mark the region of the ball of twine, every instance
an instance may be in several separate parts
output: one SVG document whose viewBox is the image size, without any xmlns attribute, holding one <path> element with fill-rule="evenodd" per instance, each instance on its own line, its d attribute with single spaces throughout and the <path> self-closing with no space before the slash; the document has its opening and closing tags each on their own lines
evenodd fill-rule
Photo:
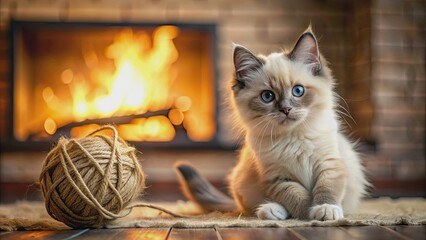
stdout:
<svg viewBox="0 0 426 240">
<path fill-rule="evenodd" d="M 45 207 L 50 216 L 73 228 L 94 228 L 101 227 L 112 220 L 126 216 L 130 213 L 129 203 L 142 193 L 145 187 L 145 178 L 141 167 L 136 157 L 134 148 L 127 145 L 127 143 L 119 137 L 116 129 L 111 126 L 103 126 L 82 139 L 71 139 L 61 138 L 56 146 L 49 153 L 45 159 L 39 181 L 45 201 Z M 113 137 L 97 133 L 110 129 L 113 133 Z"/>
</svg>

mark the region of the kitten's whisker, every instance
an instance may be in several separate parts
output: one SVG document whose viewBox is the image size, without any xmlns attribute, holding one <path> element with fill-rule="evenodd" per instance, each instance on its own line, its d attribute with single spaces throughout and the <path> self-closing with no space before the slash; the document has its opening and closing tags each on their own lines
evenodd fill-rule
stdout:
<svg viewBox="0 0 426 240">
<path fill-rule="evenodd" d="M 263 142 L 263 140 L 266 136 L 265 135 L 267 134 L 268 128 L 273 129 L 273 128 L 269 126 L 272 125 L 272 121 L 274 120 L 274 115 L 272 113 L 267 115 L 269 116 L 267 117 L 271 117 L 273 118 L 269 118 L 267 124 L 266 122 L 266 127 L 264 131 L 263 130 L 262 140 Z"/>
<path fill-rule="evenodd" d="M 259 132 L 258 138 L 256 138 L 255 146 L 259 144 L 260 150 L 262 146 L 263 137 L 264 133 L 262 132 L 265 132 L 267 128 L 268 124 L 264 124 L 266 125 L 263 125 Z M 266 118 L 270 116 L 270 114 L 268 114 L 262 121 L 255 125 L 255 127 L 256 127 L 261 124 L 266 122 L 267 123 L 269 122 L 269 118 Z"/>
<path fill-rule="evenodd" d="M 337 104 L 336 107 L 338 107 L 343 110 L 349 114 L 349 111 L 343 106 L 339 104 Z"/>
<path fill-rule="evenodd" d="M 351 119 L 354 124 L 357 125 L 356 121 L 355 120 L 349 113 L 340 111 L 341 110 L 335 109 L 336 112 L 339 116 L 339 118 L 343 118 L 346 122 L 348 126 L 349 125 L 350 127 L 350 125 L 347 121 L 345 117 L 345 116 L 350 119 Z"/>
<path fill-rule="evenodd" d="M 348 122 L 345 117 L 344 117 L 339 114 L 342 114 L 347 117 L 349 118 L 357 125 L 356 121 L 355 120 L 350 113 L 349 108 L 349 106 L 346 100 L 337 93 L 335 93 L 335 97 L 336 96 L 341 99 L 346 106 L 347 107 L 345 107 L 338 103 L 337 104 L 336 106 L 341 109 L 344 111 L 342 111 L 336 108 L 336 112 L 340 115 L 340 118 L 343 118 L 347 125 L 352 129 L 352 127 Z"/>
<path fill-rule="evenodd" d="M 266 126 L 263 130 L 261 138 L 261 143 L 260 147 L 262 147 L 263 141 L 265 137 L 265 133 L 266 134 L 269 127 L 272 123 L 272 121 L 270 118 L 269 120 L 266 124 L 265 126 Z"/>
<path fill-rule="evenodd" d="M 255 125 L 250 128 L 254 129 L 261 124 L 269 120 L 268 117 L 272 115 L 272 113 L 270 113 L 264 116 L 262 116 L 262 120 Z"/>
<path fill-rule="evenodd" d="M 356 124 L 356 121 L 354 119 L 349 113 L 341 111 L 342 110 L 336 109 L 335 110 L 336 112 L 345 116 L 349 118 Z"/>
<path fill-rule="evenodd" d="M 335 93 L 335 97 L 336 96 L 342 100 L 345 104 L 348 109 L 349 109 L 349 106 L 346 100 L 341 96 L 337 93 Z"/>
<path fill-rule="evenodd" d="M 346 106 L 346 108 L 340 104 L 338 102 L 336 105 L 335 111 L 339 114 L 340 118 L 343 118 L 347 125 L 352 129 L 352 127 L 347 121 L 345 117 L 341 116 L 341 114 L 349 118 L 357 125 L 356 121 L 355 120 L 350 113 L 348 109 L 349 109 L 349 107 L 345 99 L 339 95 L 340 94 L 335 93 L 335 96 L 339 98 L 343 101 Z M 339 110 L 340 109 L 342 110 Z"/>
<path fill-rule="evenodd" d="M 339 118 L 344 120 L 347 126 L 351 129 L 352 129 L 352 127 L 346 119 L 344 116 L 347 116 L 347 117 L 352 118 L 353 122 L 354 121 L 355 125 L 356 123 L 351 116 L 346 114 L 346 113 L 343 112 L 336 109 L 336 112 L 339 116 Z M 343 116 L 341 115 L 345 115 Z"/>
<path fill-rule="evenodd" d="M 345 110 L 345 113 L 346 111 L 349 115 L 350 114 L 349 107 L 349 106 L 346 100 L 337 93 L 335 93 L 335 96 L 341 99 L 345 105 L 346 107 L 343 106 L 338 103 L 337 102 L 337 106 Z"/>
<path fill-rule="evenodd" d="M 262 128 L 259 134 L 259 138 L 257 140 L 259 144 L 259 148 L 262 149 L 263 143 L 264 140 L 267 135 L 267 131 L 269 127 L 270 128 L 272 133 L 273 129 L 273 122 L 277 116 L 273 113 L 270 113 L 266 115 L 264 123 L 266 121 L 265 125 Z M 271 139 L 271 145 L 273 145 L 272 134 L 269 134 Z"/>
<path fill-rule="evenodd" d="M 276 138 L 274 137 L 276 136 L 273 137 L 273 131 L 274 133 L 273 129 L 274 131 L 273 124 L 271 127 L 270 138 L 271 142 L 271 146 L 274 148 L 275 147 L 274 144 L 273 138 Z M 273 120 L 274 122 L 277 117 L 276 115 L 275 115 L 273 117 L 272 115 L 271 123 Z"/>
</svg>

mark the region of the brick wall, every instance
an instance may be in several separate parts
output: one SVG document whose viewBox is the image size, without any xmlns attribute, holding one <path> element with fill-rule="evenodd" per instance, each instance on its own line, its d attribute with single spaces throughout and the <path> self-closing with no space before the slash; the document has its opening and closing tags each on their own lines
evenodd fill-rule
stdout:
<svg viewBox="0 0 426 240">
<path fill-rule="evenodd" d="M 374 103 L 374 111 L 373 133 L 377 143 L 377 152 L 383 162 L 382 166 L 386 165 L 390 170 L 388 178 L 403 180 L 419 179 L 425 178 L 425 99 L 426 95 L 425 62 L 425 25 L 426 21 L 425 14 L 425 1 L 407 0 L 396 0 L 392 1 L 374 0 L 371 8 L 372 32 L 371 42 L 372 46 L 371 67 L 371 97 Z"/>
<path fill-rule="evenodd" d="M 217 24 L 218 36 L 218 58 L 220 86 L 227 87 L 227 81 L 232 74 L 232 63 L 231 55 L 233 42 L 244 45 L 257 53 L 268 53 L 272 51 L 278 51 L 285 46 L 290 46 L 311 22 L 320 40 L 322 52 L 330 62 L 337 78 L 342 81 L 346 81 L 347 54 L 346 47 L 346 15 L 344 9 L 348 8 L 345 1 L 333 0 L 324 4 L 319 1 L 291 1 L 271 0 L 267 1 L 255 0 L 242 1 L 208 0 L 185 0 L 181 1 L 161 0 L 128 1 L 98 0 L 87 1 L 75 0 L 1 0 L 0 5 L 1 15 L 0 22 L 1 42 L 6 43 L 6 33 L 9 20 L 13 18 L 21 20 L 78 21 L 107 21 L 112 22 L 119 21 L 142 22 L 207 22 Z M 231 127 L 226 109 L 222 109 L 219 115 L 223 132 L 219 134 L 224 142 L 235 141 L 235 134 L 229 134 Z M 7 85 L 7 63 L 0 68 L 2 68 L 0 79 L 2 88 L 1 101 L 5 106 Z M 0 123 L 3 131 L 5 127 L 5 117 L 2 113 Z M 7 62 L 7 55 L 1 54 L 0 59 Z M 227 98 L 222 95 L 220 101 Z"/>
<path fill-rule="evenodd" d="M 5 137 L 6 125 L 7 104 L 8 98 L 8 75 L 9 71 L 8 70 L 9 66 L 8 59 L 8 53 L 7 44 L 8 46 L 6 27 L 2 24 L 0 27 L 0 139 L 3 139 Z"/>
<path fill-rule="evenodd" d="M 372 102 L 370 97 L 371 81 L 371 15 L 370 6 L 371 4 L 369 0 L 363 1 L 354 1 L 352 6 L 353 10 L 349 18 L 349 26 L 351 30 L 349 34 L 349 43 L 347 47 L 351 52 L 348 68 L 348 72 L 351 73 L 347 80 L 341 88 L 353 119 L 346 118 L 346 121 L 351 124 L 352 130 L 356 135 L 365 141 L 373 141 L 371 133 L 373 108 Z"/>
<path fill-rule="evenodd" d="M 184 0 L 180 1 L 164 0 L 129 0 L 123 1 L 104 0 L 0 0 L 0 133 L 3 139 L 7 124 L 6 119 L 8 84 L 7 30 L 10 19 L 27 20 L 71 21 L 190 22 L 207 22 L 217 24 L 218 36 L 218 47 L 219 85 L 224 87 L 232 72 L 232 63 L 231 58 L 232 42 L 240 43 L 258 53 L 266 53 L 279 50 L 286 45 L 291 45 L 311 22 L 319 40 L 322 53 L 329 61 L 335 75 L 339 82 L 338 91 L 347 101 L 351 112 L 357 124 L 348 119 L 355 136 L 363 140 L 374 141 L 377 145 L 377 155 L 367 158 L 366 165 L 374 178 L 406 180 L 424 179 L 425 171 L 425 5 L 423 0 L 371 0 L 367 1 L 345 0 L 308 0 L 304 1 L 282 0 Z M 229 132 L 231 128 L 228 121 L 228 113 L 222 108 L 219 114 L 223 133 Z M 225 142 L 234 140 L 229 133 L 222 135 Z M 223 90 L 220 101 L 226 98 Z"/>
</svg>

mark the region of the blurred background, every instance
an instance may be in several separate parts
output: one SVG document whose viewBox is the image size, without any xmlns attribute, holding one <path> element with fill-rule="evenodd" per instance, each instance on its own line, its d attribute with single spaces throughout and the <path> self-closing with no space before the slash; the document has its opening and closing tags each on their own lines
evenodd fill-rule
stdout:
<svg viewBox="0 0 426 240">
<path fill-rule="evenodd" d="M 79 137 L 102 124 L 115 123 L 121 135 L 141 152 L 139 156 L 148 178 L 148 187 L 144 200 L 170 200 L 183 199 L 172 166 L 177 161 L 191 161 L 211 182 L 227 192 L 225 178 L 237 159 L 240 139 L 233 129 L 226 103 L 228 81 L 232 75 L 232 43 L 242 44 L 256 53 L 266 54 L 291 47 L 300 34 L 311 24 L 319 42 L 321 52 L 329 62 L 338 83 L 337 91 L 344 100 L 340 104 L 350 111 L 352 117 L 345 117 L 351 138 L 359 140 L 363 160 L 373 185 L 370 196 L 426 196 L 425 159 L 425 44 L 425 0 L 249 0 L 243 1 L 215 0 L 121 0 L 0 0 L 0 124 L 1 144 L 0 167 L 0 202 L 5 203 L 20 200 L 40 200 L 41 196 L 37 182 L 43 159 L 60 136 Z"/>
</svg>

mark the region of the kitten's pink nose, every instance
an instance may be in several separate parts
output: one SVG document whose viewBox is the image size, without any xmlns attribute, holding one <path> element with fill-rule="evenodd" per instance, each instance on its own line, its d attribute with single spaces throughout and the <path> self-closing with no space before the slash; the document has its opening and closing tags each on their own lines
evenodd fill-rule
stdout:
<svg viewBox="0 0 426 240">
<path fill-rule="evenodd" d="M 286 107 L 285 106 L 282 110 L 283 113 L 288 116 L 290 111 L 292 108 Z"/>
</svg>

